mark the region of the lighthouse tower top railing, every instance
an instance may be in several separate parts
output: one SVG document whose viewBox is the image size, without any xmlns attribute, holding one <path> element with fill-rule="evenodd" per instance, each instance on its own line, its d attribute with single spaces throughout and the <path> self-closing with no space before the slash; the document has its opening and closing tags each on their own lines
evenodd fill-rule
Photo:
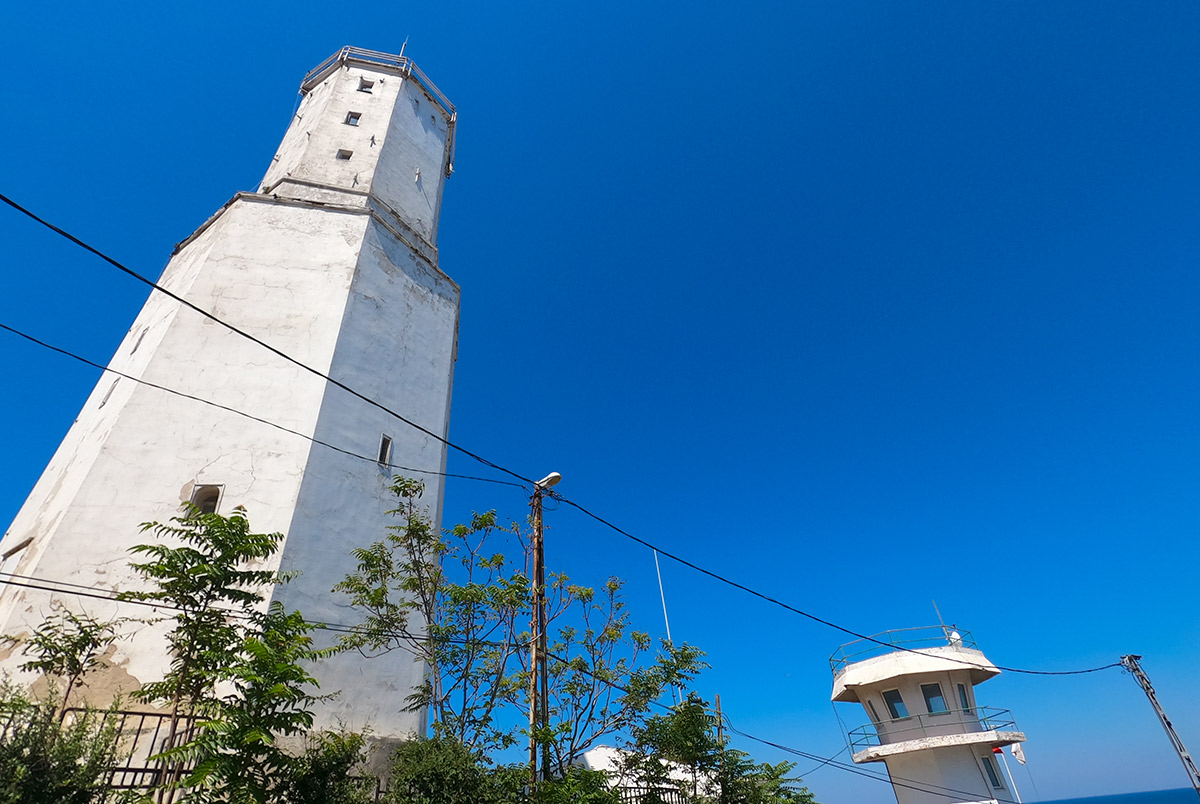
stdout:
<svg viewBox="0 0 1200 804">
<path fill-rule="evenodd" d="M 413 80 L 440 109 L 448 123 L 448 141 L 449 157 L 446 167 L 446 176 L 453 174 L 457 114 L 455 106 L 448 98 L 411 59 L 401 54 L 391 54 L 350 46 L 345 46 L 308 72 L 301 83 L 300 89 L 301 95 L 307 95 L 318 85 L 344 65 L 354 65 L 393 73 Z"/>
<path fill-rule="evenodd" d="M 830 666 L 835 677 L 839 676 L 850 664 L 899 650 L 919 651 L 925 649 L 948 646 L 973 649 L 978 649 L 971 632 L 950 626 L 938 625 L 890 630 L 841 645 L 830 658 Z"/>
</svg>

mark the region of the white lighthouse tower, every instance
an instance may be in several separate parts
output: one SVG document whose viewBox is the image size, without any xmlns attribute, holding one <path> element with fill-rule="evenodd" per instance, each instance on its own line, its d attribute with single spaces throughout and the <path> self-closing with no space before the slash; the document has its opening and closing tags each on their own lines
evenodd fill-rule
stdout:
<svg viewBox="0 0 1200 804">
<path fill-rule="evenodd" d="M 975 804 L 1019 801 L 993 749 L 1025 741 L 1008 711 L 978 705 L 975 687 L 1001 673 L 976 646 L 969 633 L 941 626 L 891 631 L 844 645 L 830 659 L 834 675 L 833 702 L 858 702 L 871 722 L 848 733 L 854 763 L 885 762 L 899 804 L 931 804 L 950 800 Z"/>
<path fill-rule="evenodd" d="M 355 616 L 330 589 L 354 566 L 349 550 L 381 538 L 389 521 L 391 464 L 427 471 L 424 502 L 440 522 L 445 444 L 157 292 L 151 296 L 109 364 L 113 370 L 229 408 L 223 409 L 109 374 L 103 376 L 0 544 L 4 571 L 64 590 L 56 593 L 8 585 L 0 596 L 0 634 L 15 635 L 35 627 L 58 604 L 104 619 L 145 614 L 115 602 L 72 596 L 70 584 L 119 592 L 140 583 L 128 567 L 128 548 L 149 539 L 138 524 L 172 518 L 186 501 L 226 515 L 241 505 L 256 532 L 284 532 L 286 539 L 276 558 L 282 570 L 302 573 L 273 597 L 312 620 L 350 624 Z M 188 301 L 444 438 L 448 429 L 460 290 L 438 266 L 437 234 L 443 186 L 452 169 L 456 115 L 451 103 L 408 58 L 346 47 L 310 72 L 301 83 L 301 102 L 257 192 L 240 192 L 177 247 L 159 283 Z M 421 729 L 421 714 L 404 711 L 405 698 L 423 678 L 424 666 L 400 651 L 369 661 L 356 654 L 340 655 L 317 669 L 323 692 L 341 694 L 323 705 L 316 725 L 370 730 L 377 737 L 399 736 Z M 169 624 L 133 627 L 112 647 L 107 674 L 89 681 L 89 696 L 96 703 L 160 677 L 168 662 L 163 637 Z M 0 670 L 14 672 L 22 657 L 0 653 Z M 234 413 L 246 413 L 300 435 Z"/>
</svg>

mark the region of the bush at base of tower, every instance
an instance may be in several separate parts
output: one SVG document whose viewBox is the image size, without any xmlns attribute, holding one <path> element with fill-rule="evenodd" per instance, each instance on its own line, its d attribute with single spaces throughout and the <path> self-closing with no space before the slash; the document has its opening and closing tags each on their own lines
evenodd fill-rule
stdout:
<svg viewBox="0 0 1200 804">
<path fill-rule="evenodd" d="M 0 683 L 0 804 L 98 804 L 106 799 L 108 774 L 113 762 L 117 734 L 113 729 L 105 726 L 99 712 L 84 712 L 75 717 L 62 719 L 57 699 L 34 701 L 14 686 Z"/>
</svg>

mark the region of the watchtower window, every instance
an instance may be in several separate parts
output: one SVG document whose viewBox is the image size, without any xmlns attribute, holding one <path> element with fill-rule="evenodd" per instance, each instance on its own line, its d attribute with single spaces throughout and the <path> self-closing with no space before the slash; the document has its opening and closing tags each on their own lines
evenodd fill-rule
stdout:
<svg viewBox="0 0 1200 804">
<path fill-rule="evenodd" d="M 192 504 L 203 514 L 214 514 L 217 510 L 221 495 L 221 487 L 217 485 L 200 485 L 195 487 L 191 499 Z"/>
<path fill-rule="evenodd" d="M 358 91 L 368 93 L 372 92 L 375 81 L 362 78 L 360 78 L 358 89 Z"/>
<path fill-rule="evenodd" d="M 348 125 L 354 126 L 358 126 L 361 118 L 361 112 L 348 112 L 344 122 Z"/>
<path fill-rule="evenodd" d="M 999 790 L 1004 789 L 1004 785 L 999 775 L 995 761 L 992 755 L 987 754 L 980 757 L 980 761 L 988 778 L 988 780 L 993 789 Z"/>
<path fill-rule="evenodd" d="M 973 709 L 970 705 L 966 688 L 962 683 L 957 684 L 958 693 L 962 710 L 968 714 L 974 714 Z"/>
<path fill-rule="evenodd" d="M 921 684 L 921 690 L 924 697 L 928 712 L 931 714 L 943 714 L 949 711 L 939 683 Z"/>
<path fill-rule="evenodd" d="M 877 713 L 877 711 L 872 700 L 868 699 L 867 704 L 872 722 L 875 723 L 879 723 L 880 719 Z"/>
<path fill-rule="evenodd" d="M 883 691 L 882 695 L 885 703 L 893 720 L 908 718 L 909 716 L 906 706 L 898 689 Z"/>
<path fill-rule="evenodd" d="M 349 161 L 352 156 L 352 151 L 347 150 L 343 149 L 339 149 L 336 154 L 336 159 L 343 161 Z"/>
<path fill-rule="evenodd" d="M 392 440 L 388 435 L 384 434 L 381 438 L 378 452 L 377 461 L 381 468 L 386 468 L 391 464 Z"/>
</svg>

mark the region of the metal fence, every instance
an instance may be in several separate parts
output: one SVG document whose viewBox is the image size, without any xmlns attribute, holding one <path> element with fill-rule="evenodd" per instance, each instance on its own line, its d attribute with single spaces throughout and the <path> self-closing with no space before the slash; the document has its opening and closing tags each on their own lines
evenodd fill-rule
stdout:
<svg viewBox="0 0 1200 804">
<path fill-rule="evenodd" d="M 126 710 L 91 710 L 91 715 L 100 717 L 100 727 L 112 730 L 116 737 L 114 763 L 107 782 L 109 788 L 115 790 L 147 790 L 165 781 L 170 770 L 184 776 L 193 769 L 189 766 L 154 758 L 166 748 L 171 729 L 171 715 L 167 713 Z M 176 720 L 175 745 L 191 740 L 195 719 L 180 715 Z M 65 719 L 83 716 L 88 710 L 77 708 L 66 709 Z"/>
<path fill-rule="evenodd" d="M 622 804 L 688 804 L 688 799 L 679 789 L 670 787 L 647 787 L 627 786 L 616 788 Z"/>
<path fill-rule="evenodd" d="M 987 707 L 975 707 L 970 709 L 958 709 L 929 714 L 916 714 L 908 717 L 883 721 L 879 724 L 868 724 L 851 730 L 848 735 L 851 750 L 855 751 L 870 747 L 929 737 L 998 730 L 1016 730 L 1016 725 L 1010 710 Z"/>
</svg>

